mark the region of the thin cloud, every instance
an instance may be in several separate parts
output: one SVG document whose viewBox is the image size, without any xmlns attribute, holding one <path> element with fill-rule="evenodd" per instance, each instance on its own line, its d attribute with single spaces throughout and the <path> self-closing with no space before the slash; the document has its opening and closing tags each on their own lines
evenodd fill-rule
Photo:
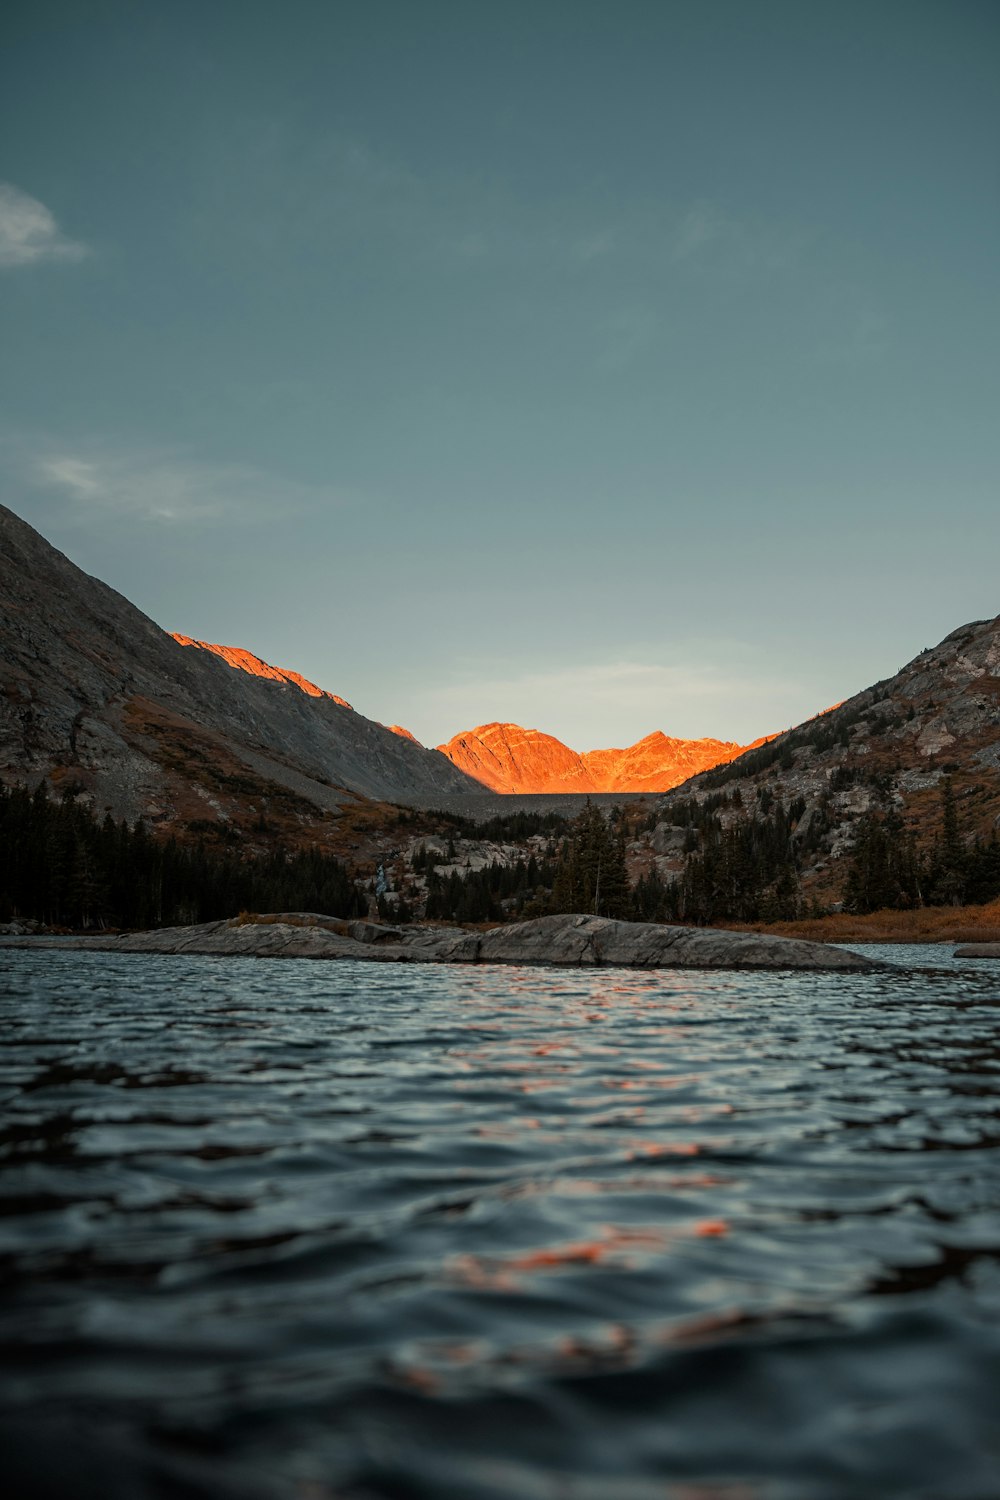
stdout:
<svg viewBox="0 0 1000 1500">
<path fill-rule="evenodd" d="M 741 659 L 739 671 L 726 670 L 699 653 L 697 661 L 648 663 L 627 658 L 601 662 L 570 664 L 552 671 L 493 675 L 471 663 L 450 683 L 421 691 L 421 714 L 455 726 L 450 733 L 495 720 L 515 722 L 556 735 L 577 750 L 609 747 L 608 733 L 616 743 L 626 744 L 657 729 L 676 735 L 733 737 L 735 724 L 756 716 L 761 702 L 787 703 L 790 710 L 802 687 Z M 775 723 L 754 731 L 755 735 L 784 727 Z M 594 725 L 608 724 L 607 733 Z"/>
<path fill-rule="evenodd" d="M 46 261 L 77 261 L 89 254 L 86 246 L 65 236 L 61 231 L 51 211 L 38 200 L 9 183 L 0 183 L 0 268 L 9 269 Z"/>
<path fill-rule="evenodd" d="M 242 250 L 283 259 L 295 245 L 326 246 L 333 254 L 345 241 L 392 245 L 410 261 L 445 266 L 471 275 L 496 266 L 570 268 L 579 276 L 611 274 L 661 276 L 665 268 L 723 274 L 786 270 L 797 261 L 812 237 L 800 227 L 776 221 L 738 217 L 724 204 L 708 199 L 662 203 L 614 190 L 568 185 L 562 193 L 540 199 L 520 193 L 509 181 L 480 172 L 419 171 L 359 138 L 338 132 L 306 135 L 294 127 L 252 117 L 207 147 L 197 223 L 207 235 L 215 236 L 223 212 L 229 231 L 238 235 Z M 282 183 L 280 203 L 267 215 L 260 212 L 260 182 Z"/>
<path fill-rule="evenodd" d="M 681 261 L 697 255 L 722 239 L 733 239 L 739 232 L 736 225 L 711 203 L 702 201 L 691 206 L 681 217 L 673 237 L 672 256 L 675 261 Z"/>
<path fill-rule="evenodd" d="M 22 466 L 33 487 L 67 503 L 89 520 L 111 518 L 167 525 L 218 524 L 229 520 L 266 521 L 313 509 L 319 504 L 347 504 L 348 497 L 325 487 L 307 485 L 246 464 L 200 461 L 176 452 L 130 450 L 76 451 L 54 448 L 28 459 Z"/>
<path fill-rule="evenodd" d="M 786 271 L 796 265 L 813 237 L 803 227 L 766 220 L 736 219 L 712 201 L 701 200 L 689 206 L 676 221 L 669 236 L 670 257 L 674 264 L 707 262 L 729 268 L 737 267 L 764 272 Z"/>
</svg>

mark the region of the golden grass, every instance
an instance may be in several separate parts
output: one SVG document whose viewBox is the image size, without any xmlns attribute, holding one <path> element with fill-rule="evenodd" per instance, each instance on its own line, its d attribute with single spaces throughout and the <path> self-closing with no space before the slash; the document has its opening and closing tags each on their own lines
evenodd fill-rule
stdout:
<svg viewBox="0 0 1000 1500">
<path fill-rule="evenodd" d="M 230 919 L 230 926 L 244 926 L 248 925 L 259 926 L 283 925 L 301 928 L 316 928 L 332 931 L 343 936 L 347 935 L 347 921 L 332 917 L 319 920 L 311 920 L 294 913 L 253 913 L 243 910 L 235 918 Z"/>
<path fill-rule="evenodd" d="M 819 918 L 773 923 L 740 924 L 740 930 L 764 932 L 816 941 L 877 943 L 884 942 L 917 943 L 952 942 L 961 943 L 1000 942 L 1000 898 L 979 906 L 921 908 L 908 911 L 883 910 L 862 916 L 854 916 L 842 913 Z"/>
</svg>

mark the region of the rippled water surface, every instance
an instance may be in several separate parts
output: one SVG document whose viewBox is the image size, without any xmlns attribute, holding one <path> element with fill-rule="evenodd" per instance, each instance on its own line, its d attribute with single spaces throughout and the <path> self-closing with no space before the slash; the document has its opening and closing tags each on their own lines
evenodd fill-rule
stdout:
<svg viewBox="0 0 1000 1500">
<path fill-rule="evenodd" d="M 19 1497 L 406 1500 L 733 1500 L 908 1496 L 989 1500 L 1000 1491 L 1000 963 L 954 964 L 943 949 L 890 952 L 925 967 L 866 975 L 574 972 L 1 951 L 0 1170 L 4 1353 L 0 1397 L 6 1493 Z"/>
</svg>

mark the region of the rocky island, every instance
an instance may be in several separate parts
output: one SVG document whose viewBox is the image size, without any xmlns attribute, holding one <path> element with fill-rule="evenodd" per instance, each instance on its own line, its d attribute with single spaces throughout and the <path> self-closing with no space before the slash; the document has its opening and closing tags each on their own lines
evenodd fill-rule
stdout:
<svg viewBox="0 0 1000 1500">
<path fill-rule="evenodd" d="M 377 962 L 533 965 L 564 967 L 624 967 L 648 969 L 739 969 L 865 971 L 878 967 L 863 956 L 824 944 L 762 934 L 623 921 L 582 914 L 552 915 L 485 930 L 419 925 L 395 927 L 367 921 L 346 921 L 314 913 L 247 914 L 206 924 L 115 935 L 90 935 L 71 937 L 7 937 L 0 946 L 53 947 L 120 953 L 206 955 L 359 960 Z"/>
</svg>

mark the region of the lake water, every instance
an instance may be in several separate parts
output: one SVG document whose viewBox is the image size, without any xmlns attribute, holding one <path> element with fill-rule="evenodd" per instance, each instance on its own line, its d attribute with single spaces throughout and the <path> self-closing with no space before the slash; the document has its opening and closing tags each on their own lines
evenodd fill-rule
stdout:
<svg viewBox="0 0 1000 1500">
<path fill-rule="evenodd" d="M 19 1500 L 159 1500 L 180 1495 L 229 1500 L 810 1500 L 846 1497 L 994 1500 L 1000 1485 L 1000 963 L 955 963 L 946 949 L 884 949 L 907 968 L 868 975 L 592 972 L 1 951 L 0 1247 L 5 1285 L 0 1413 L 4 1492 Z"/>
</svg>

